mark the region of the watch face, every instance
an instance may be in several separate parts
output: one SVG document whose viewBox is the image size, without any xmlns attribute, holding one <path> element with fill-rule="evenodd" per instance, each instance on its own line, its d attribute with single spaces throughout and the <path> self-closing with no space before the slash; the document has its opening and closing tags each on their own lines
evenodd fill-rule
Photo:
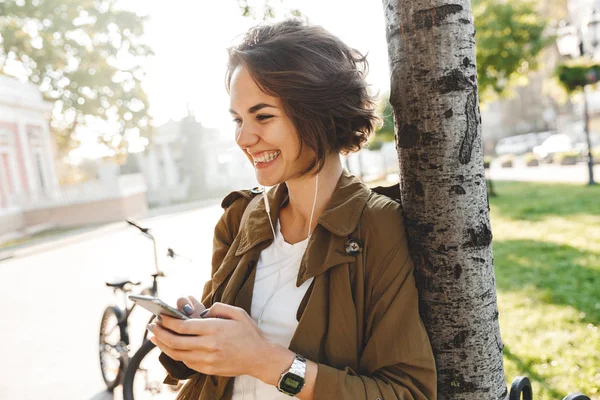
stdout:
<svg viewBox="0 0 600 400">
<path fill-rule="evenodd" d="M 295 394 L 299 393 L 304 383 L 304 379 L 296 375 L 291 373 L 286 373 L 280 382 L 279 388 L 283 391 L 289 393 Z"/>
</svg>

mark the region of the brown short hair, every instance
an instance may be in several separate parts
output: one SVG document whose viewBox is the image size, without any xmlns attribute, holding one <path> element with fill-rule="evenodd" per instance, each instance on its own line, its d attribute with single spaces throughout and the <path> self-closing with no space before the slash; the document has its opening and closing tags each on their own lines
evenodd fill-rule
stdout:
<svg viewBox="0 0 600 400">
<path fill-rule="evenodd" d="M 261 24 L 250 29 L 245 35 L 241 43 L 229 49 L 229 58 L 225 84 L 229 91 L 232 74 L 236 67 L 243 65 L 265 93 L 280 98 L 286 113 L 291 119 L 298 132 L 301 144 L 309 146 L 316 153 L 316 159 L 307 171 L 319 172 L 323 167 L 326 158 L 331 152 L 346 153 L 360 150 L 380 124 L 380 119 L 375 113 L 375 98 L 369 95 L 365 79 L 368 69 L 366 58 L 358 51 L 349 47 L 338 38 L 319 26 L 310 26 L 299 20 L 289 19 L 273 24 Z"/>
</svg>

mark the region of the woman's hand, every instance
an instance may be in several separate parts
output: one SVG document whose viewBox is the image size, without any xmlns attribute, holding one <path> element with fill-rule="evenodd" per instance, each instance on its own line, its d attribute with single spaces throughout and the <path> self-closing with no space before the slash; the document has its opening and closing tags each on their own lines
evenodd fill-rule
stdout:
<svg viewBox="0 0 600 400">
<path fill-rule="evenodd" d="M 177 300 L 177 308 L 191 318 L 200 318 L 200 314 L 207 308 L 193 296 L 189 296 L 187 297 L 182 297 Z"/>
<path fill-rule="evenodd" d="M 179 320 L 162 315 L 160 324 L 154 323 L 147 327 L 155 335 L 150 340 L 172 359 L 183 362 L 190 368 L 202 373 L 210 375 L 229 376 L 249 375 L 259 378 L 259 372 L 264 369 L 261 363 L 261 356 L 269 352 L 270 345 L 263 337 L 258 327 L 247 313 L 240 308 L 220 303 L 216 303 L 204 314 L 202 319 Z"/>
</svg>

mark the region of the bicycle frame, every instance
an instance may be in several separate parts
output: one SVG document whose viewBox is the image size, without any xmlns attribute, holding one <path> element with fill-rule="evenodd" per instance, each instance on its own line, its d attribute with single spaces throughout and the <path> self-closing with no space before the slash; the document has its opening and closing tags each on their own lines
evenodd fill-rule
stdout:
<svg viewBox="0 0 600 400">
<path fill-rule="evenodd" d="M 122 340 L 126 346 L 130 346 L 130 341 L 128 329 L 129 327 L 128 320 L 134 309 L 137 305 L 134 303 L 129 307 L 123 308 L 117 305 L 113 306 L 114 310 L 118 317 L 118 324 Z M 158 290 L 156 279 L 155 277 L 152 287 L 144 289 L 139 293 L 149 295 L 156 297 Z M 128 302 L 127 298 L 129 291 L 128 289 L 127 291 L 123 290 L 124 304 Z M 148 331 L 144 329 L 144 333 L 142 343 L 147 341 Z M 148 323 L 152 323 L 155 318 L 154 314 L 150 318 Z"/>
<path fill-rule="evenodd" d="M 127 296 L 131 290 L 124 288 L 114 288 L 115 293 L 120 290 L 123 294 L 123 300 L 124 308 L 117 305 L 113 306 L 115 313 L 118 317 L 118 324 L 122 341 L 126 347 L 126 351 L 129 352 L 130 341 L 128 329 L 128 320 L 132 312 L 136 306 L 135 302 L 129 307 L 127 306 L 128 300 Z M 151 287 L 142 290 L 140 293 L 157 297 L 158 293 L 158 278 L 166 275 L 159 269 L 158 260 L 157 244 L 155 237 L 151 234 L 149 229 L 140 226 L 131 220 L 127 220 L 127 223 L 139 229 L 141 233 L 152 241 L 153 245 L 153 258 L 156 272 L 151 275 L 153 279 Z M 148 331 L 145 329 L 142 341 L 143 344 L 147 339 Z M 168 256 L 173 258 L 175 254 L 173 250 L 169 248 Z M 150 318 L 149 323 L 150 323 L 156 318 L 153 314 Z"/>
</svg>

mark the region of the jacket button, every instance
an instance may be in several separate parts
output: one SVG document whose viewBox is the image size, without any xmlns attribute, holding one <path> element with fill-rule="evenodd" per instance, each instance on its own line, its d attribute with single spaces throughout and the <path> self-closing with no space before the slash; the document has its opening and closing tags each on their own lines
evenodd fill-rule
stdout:
<svg viewBox="0 0 600 400">
<path fill-rule="evenodd" d="M 346 253 L 353 256 L 357 255 L 361 253 L 363 249 L 363 244 L 360 240 L 356 239 L 350 239 L 346 242 L 345 247 Z"/>
<path fill-rule="evenodd" d="M 259 186 L 252 188 L 251 191 L 254 194 L 262 194 L 264 191 L 264 187 L 260 186 Z"/>
</svg>

